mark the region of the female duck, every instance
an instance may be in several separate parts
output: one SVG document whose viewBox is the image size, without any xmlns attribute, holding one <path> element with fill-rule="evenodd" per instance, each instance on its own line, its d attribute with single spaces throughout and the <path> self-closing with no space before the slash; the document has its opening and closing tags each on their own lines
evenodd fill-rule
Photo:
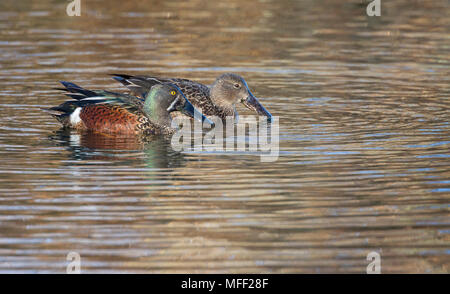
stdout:
<svg viewBox="0 0 450 294">
<path fill-rule="evenodd" d="M 195 109 L 176 85 L 168 83 L 163 83 L 151 88 L 147 94 L 145 100 L 133 96 L 101 90 L 87 90 L 73 83 L 63 81 L 62 84 L 65 88 L 60 89 L 69 93 L 65 94 L 76 100 L 67 101 L 58 106 L 48 109 L 57 120 L 65 127 L 80 130 L 86 130 L 104 133 L 120 133 L 145 135 L 160 134 L 170 134 L 175 131 L 171 127 L 171 118 L 170 113 L 176 111 L 180 112 L 190 117 L 196 117 L 212 125 L 213 123 Z"/>
<path fill-rule="evenodd" d="M 246 107 L 260 115 L 266 116 L 270 122 L 271 115 L 259 102 L 252 94 L 246 82 L 241 76 L 231 73 L 225 73 L 217 78 L 215 82 L 210 86 L 185 79 L 173 78 L 160 78 L 149 76 L 135 76 L 120 74 L 114 74 L 114 79 L 120 82 L 132 91 L 136 95 L 140 97 L 145 98 L 149 90 L 155 85 L 169 82 L 174 84 L 179 87 L 188 100 L 197 108 L 201 109 L 206 116 L 217 116 L 224 120 L 228 116 L 238 116 L 235 106 L 237 102 L 243 103 Z"/>
</svg>

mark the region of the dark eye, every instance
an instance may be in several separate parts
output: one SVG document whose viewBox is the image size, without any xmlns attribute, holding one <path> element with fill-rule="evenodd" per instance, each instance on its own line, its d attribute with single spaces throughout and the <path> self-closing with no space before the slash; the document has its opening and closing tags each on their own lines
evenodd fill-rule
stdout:
<svg viewBox="0 0 450 294">
<path fill-rule="evenodd" d="M 235 86 L 234 87 L 237 89 L 238 89 L 242 86 L 241 85 L 237 83 L 233 85 Z"/>
</svg>

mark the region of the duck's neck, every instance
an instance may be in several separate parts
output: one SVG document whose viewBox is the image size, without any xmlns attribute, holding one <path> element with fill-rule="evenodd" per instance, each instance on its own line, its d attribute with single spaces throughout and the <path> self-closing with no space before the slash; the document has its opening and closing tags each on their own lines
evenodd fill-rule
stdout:
<svg viewBox="0 0 450 294">
<path fill-rule="evenodd" d="M 218 113 L 222 114 L 224 114 L 220 116 L 234 116 L 235 112 L 236 112 L 235 107 L 235 105 L 231 104 L 223 97 L 223 93 L 215 87 L 214 88 L 215 84 L 213 84 L 209 90 L 210 90 L 210 97 Z"/>
</svg>

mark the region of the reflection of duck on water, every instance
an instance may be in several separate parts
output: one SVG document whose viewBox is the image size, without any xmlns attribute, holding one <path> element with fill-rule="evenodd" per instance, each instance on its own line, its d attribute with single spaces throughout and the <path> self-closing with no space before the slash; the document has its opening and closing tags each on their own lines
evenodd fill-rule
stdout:
<svg viewBox="0 0 450 294">
<path fill-rule="evenodd" d="M 153 136 L 144 140 L 138 136 L 128 134 L 116 134 L 114 135 L 98 133 L 90 131 L 76 131 L 65 128 L 61 128 L 48 137 L 55 145 L 66 147 L 71 153 L 70 157 L 75 160 L 103 160 L 120 164 L 125 162 L 136 161 L 137 166 L 142 166 L 142 162 L 145 162 L 145 168 L 153 168 L 160 169 L 176 167 L 180 167 L 184 165 L 184 154 L 172 150 L 169 137 L 163 136 Z"/>
</svg>

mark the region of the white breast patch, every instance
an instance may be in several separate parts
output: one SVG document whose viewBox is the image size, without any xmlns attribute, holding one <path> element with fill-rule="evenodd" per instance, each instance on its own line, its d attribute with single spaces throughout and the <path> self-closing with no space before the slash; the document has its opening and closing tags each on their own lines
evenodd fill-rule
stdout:
<svg viewBox="0 0 450 294">
<path fill-rule="evenodd" d="M 81 123 L 80 112 L 82 108 L 81 107 L 77 107 L 74 112 L 70 115 L 70 122 L 72 127 L 75 127 L 80 121 Z"/>
</svg>

